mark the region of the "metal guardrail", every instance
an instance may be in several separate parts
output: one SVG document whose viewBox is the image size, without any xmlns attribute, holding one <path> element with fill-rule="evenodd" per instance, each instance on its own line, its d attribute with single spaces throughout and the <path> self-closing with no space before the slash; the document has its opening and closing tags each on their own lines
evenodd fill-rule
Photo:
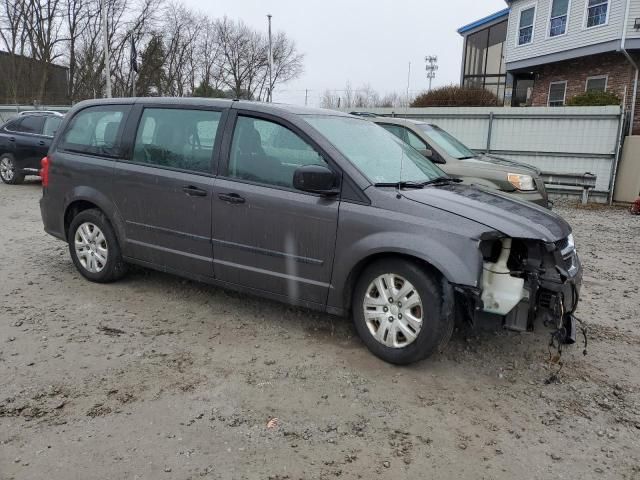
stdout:
<svg viewBox="0 0 640 480">
<path fill-rule="evenodd" d="M 578 187 L 582 188 L 582 198 L 581 202 L 583 205 L 587 204 L 590 190 L 595 188 L 596 184 L 597 176 L 589 172 L 581 173 L 566 173 L 542 172 L 541 177 L 545 185 Z"/>
</svg>

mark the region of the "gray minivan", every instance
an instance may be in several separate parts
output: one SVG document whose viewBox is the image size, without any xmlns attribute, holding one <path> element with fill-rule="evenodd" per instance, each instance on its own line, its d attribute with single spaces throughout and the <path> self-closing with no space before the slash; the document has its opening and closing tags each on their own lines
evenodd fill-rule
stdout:
<svg viewBox="0 0 640 480">
<path fill-rule="evenodd" d="M 406 364 L 426 357 L 445 345 L 451 335 L 456 315 L 472 322 L 482 312 L 502 317 L 506 328 L 530 330 L 540 318 L 570 339 L 582 273 L 569 225 L 559 216 L 537 205 L 456 182 L 414 149 L 371 121 L 332 111 L 247 102 L 189 98 L 142 98 L 82 101 L 69 112 L 42 164 L 43 192 L 41 210 L 45 231 L 68 243 L 71 258 L 82 275 L 93 282 L 108 282 L 121 278 L 130 262 L 225 287 L 335 314 L 352 316 L 361 338 L 374 354 L 391 363 Z"/>
</svg>

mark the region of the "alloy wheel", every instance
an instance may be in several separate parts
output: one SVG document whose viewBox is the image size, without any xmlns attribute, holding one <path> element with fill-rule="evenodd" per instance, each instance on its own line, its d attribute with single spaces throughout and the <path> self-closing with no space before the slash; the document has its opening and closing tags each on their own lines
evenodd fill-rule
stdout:
<svg viewBox="0 0 640 480">
<path fill-rule="evenodd" d="M 364 318 L 369 331 L 378 342 L 388 347 L 395 348 L 403 348 L 415 341 L 422 327 L 423 313 L 423 307 L 421 298 L 417 290 L 407 279 L 392 273 L 386 273 L 375 278 L 367 288 L 363 302 Z"/>
<path fill-rule="evenodd" d="M 104 269 L 108 259 L 108 246 L 105 235 L 96 225 L 90 222 L 83 222 L 76 230 L 74 238 L 75 253 L 81 265 L 90 273 L 98 273 Z"/>
<path fill-rule="evenodd" d="M 0 175 L 2 179 L 8 182 L 12 181 L 15 175 L 15 167 L 12 160 L 6 157 L 0 160 Z"/>
</svg>

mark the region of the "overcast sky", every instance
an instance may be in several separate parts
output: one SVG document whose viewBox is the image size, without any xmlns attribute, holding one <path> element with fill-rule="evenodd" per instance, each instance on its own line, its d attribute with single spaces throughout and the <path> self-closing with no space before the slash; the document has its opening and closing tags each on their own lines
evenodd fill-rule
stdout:
<svg viewBox="0 0 640 480">
<path fill-rule="evenodd" d="M 303 75 L 274 92 L 274 101 L 304 104 L 305 89 L 309 89 L 309 105 L 317 105 L 324 89 L 343 89 L 347 81 L 355 88 L 367 83 L 381 94 L 394 91 L 405 94 L 407 82 L 408 63 L 411 62 L 410 90 L 414 93 L 426 88 L 424 55 L 438 55 L 439 67 L 433 86 L 459 82 L 462 40 L 456 31 L 459 27 L 506 7 L 504 0 L 384 0 L 185 0 L 188 6 L 214 17 L 229 16 L 266 31 L 268 13 L 272 14 L 273 31 L 282 30 L 295 41 L 300 52 L 305 54 Z"/>
</svg>

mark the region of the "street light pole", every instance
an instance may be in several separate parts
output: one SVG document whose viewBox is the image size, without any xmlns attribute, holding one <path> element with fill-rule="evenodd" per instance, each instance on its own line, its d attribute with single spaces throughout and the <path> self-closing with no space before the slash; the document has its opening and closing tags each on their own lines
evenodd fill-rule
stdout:
<svg viewBox="0 0 640 480">
<path fill-rule="evenodd" d="M 106 98 L 111 98 L 112 96 L 111 88 L 110 67 L 109 50 L 108 39 L 107 6 L 107 0 L 102 0 L 102 9 L 101 7 L 102 21 L 103 34 L 104 48 L 105 75 L 106 85 Z"/>
<path fill-rule="evenodd" d="M 268 35 L 269 57 L 268 59 L 269 63 L 269 79 L 268 98 L 268 102 L 272 102 L 272 74 L 273 64 L 272 45 L 272 41 L 271 24 L 272 14 L 267 14 L 268 22 Z"/>
</svg>

